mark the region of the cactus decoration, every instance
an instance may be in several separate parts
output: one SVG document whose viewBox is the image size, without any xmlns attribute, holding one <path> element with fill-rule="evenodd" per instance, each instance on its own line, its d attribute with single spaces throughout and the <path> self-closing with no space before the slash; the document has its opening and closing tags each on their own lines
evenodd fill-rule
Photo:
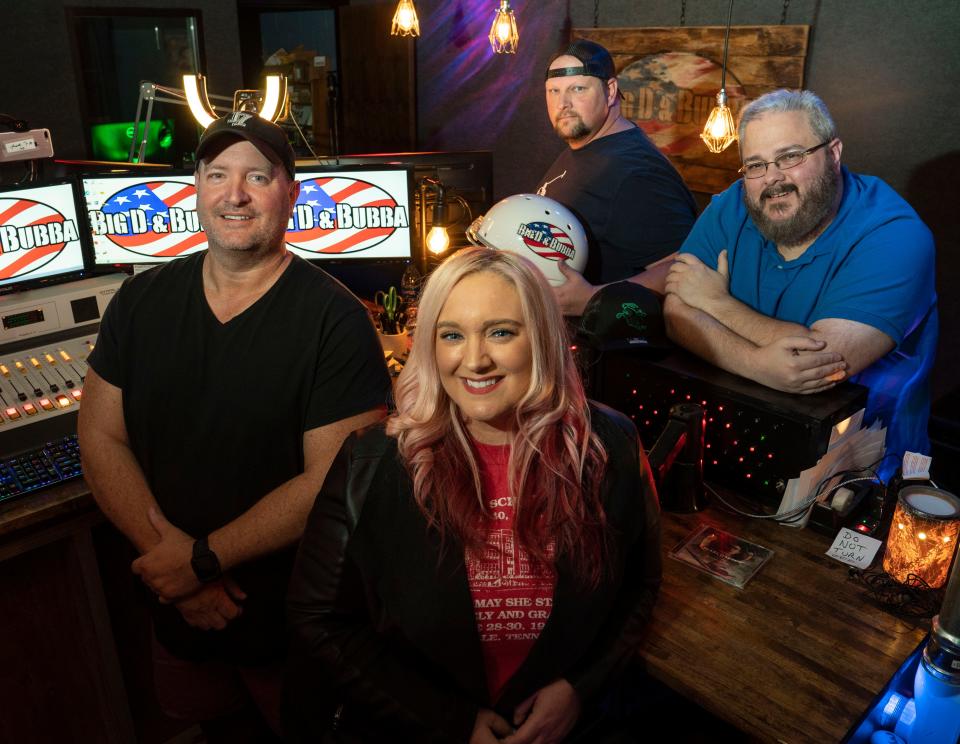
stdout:
<svg viewBox="0 0 960 744">
<path fill-rule="evenodd" d="M 395 286 L 390 286 L 388 292 L 377 291 L 374 296 L 375 303 L 380 307 L 379 318 L 381 332 L 385 334 L 399 334 L 404 330 L 404 314 L 400 308 L 402 302 Z"/>
</svg>

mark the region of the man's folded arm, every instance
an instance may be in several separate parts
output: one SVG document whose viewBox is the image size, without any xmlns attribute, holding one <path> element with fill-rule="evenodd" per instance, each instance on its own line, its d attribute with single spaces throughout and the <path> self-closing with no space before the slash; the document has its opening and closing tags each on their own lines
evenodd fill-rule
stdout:
<svg viewBox="0 0 960 744">
<path fill-rule="evenodd" d="M 844 378 L 845 363 L 841 354 L 826 348 L 826 342 L 800 325 L 801 335 L 785 335 L 765 344 L 757 344 L 735 332 L 708 313 L 688 305 L 675 294 L 668 294 L 663 305 L 667 333 L 673 341 L 722 369 L 784 392 L 808 394 L 828 389 Z"/>
<path fill-rule="evenodd" d="M 894 349 L 896 345 L 894 339 L 882 331 L 874 327 L 857 321 L 834 318 L 827 318 L 816 321 L 811 327 L 812 336 L 826 342 L 826 349 L 836 351 L 841 354 L 846 364 L 846 373 L 849 377 L 857 374 Z"/>
<path fill-rule="evenodd" d="M 765 346 L 785 337 L 810 335 L 808 328 L 800 324 L 781 320 L 762 314 L 728 294 L 723 298 L 702 308 L 703 312 L 716 319 L 734 333 L 758 346 Z"/>
<path fill-rule="evenodd" d="M 88 370 L 84 386 L 84 403 L 79 414 L 78 431 L 80 438 L 84 476 L 99 506 L 107 518 L 132 542 L 139 553 L 144 554 L 159 544 L 162 538 L 150 521 L 149 512 L 154 509 L 159 515 L 159 508 L 140 467 L 129 445 L 122 409 L 122 390 L 104 380 L 92 367 Z M 243 592 L 230 593 L 225 586 L 228 577 L 207 585 L 177 605 L 189 624 L 205 629 L 222 628 L 241 612 L 236 600 Z"/>
</svg>

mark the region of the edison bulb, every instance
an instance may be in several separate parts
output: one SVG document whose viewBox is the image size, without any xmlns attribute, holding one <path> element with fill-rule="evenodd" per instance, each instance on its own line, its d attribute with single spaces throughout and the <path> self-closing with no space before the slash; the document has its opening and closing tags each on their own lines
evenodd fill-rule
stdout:
<svg viewBox="0 0 960 744">
<path fill-rule="evenodd" d="M 427 236 L 427 247 L 434 254 L 439 255 L 445 252 L 449 247 L 449 237 L 445 228 L 437 226 L 432 227 Z"/>
</svg>

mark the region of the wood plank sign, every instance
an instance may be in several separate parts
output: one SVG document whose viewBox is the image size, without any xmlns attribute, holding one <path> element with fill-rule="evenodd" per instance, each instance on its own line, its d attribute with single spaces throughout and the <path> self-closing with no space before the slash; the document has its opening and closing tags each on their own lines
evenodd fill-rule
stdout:
<svg viewBox="0 0 960 744">
<path fill-rule="evenodd" d="M 644 130 L 662 152 L 669 157 L 692 190 L 713 194 L 723 190 L 737 178 L 740 161 L 737 146 L 732 146 L 719 155 L 710 153 L 699 136 L 714 105 L 721 82 L 725 27 L 609 28 L 572 29 L 571 38 L 587 38 L 605 46 L 611 52 L 623 97 L 621 112 Z M 779 88 L 802 88 L 810 27 L 805 25 L 779 26 L 741 26 L 731 27 L 726 80 L 728 103 L 736 120 L 743 105 L 763 94 Z"/>
</svg>

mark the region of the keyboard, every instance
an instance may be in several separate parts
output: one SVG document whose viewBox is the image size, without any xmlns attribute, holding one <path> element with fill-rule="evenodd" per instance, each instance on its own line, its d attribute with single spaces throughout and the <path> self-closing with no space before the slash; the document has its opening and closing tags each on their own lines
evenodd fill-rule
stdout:
<svg viewBox="0 0 960 744">
<path fill-rule="evenodd" d="M 52 485 L 82 476 L 79 447 L 76 434 L 71 434 L 60 439 L 49 442 L 41 447 L 0 461 L 0 502 L 21 496 Z"/>
</svg>

